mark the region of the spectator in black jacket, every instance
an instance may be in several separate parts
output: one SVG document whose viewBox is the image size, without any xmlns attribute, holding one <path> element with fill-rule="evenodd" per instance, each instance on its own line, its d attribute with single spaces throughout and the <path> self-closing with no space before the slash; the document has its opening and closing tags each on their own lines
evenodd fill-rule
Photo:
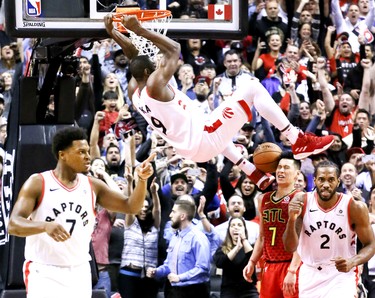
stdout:
<svg viewBox="0 0 375 298">
<path fill-rule="evenodd" d="M 251 256 L 252 248 L 248 240 L 246 225 L 244 219 L 240 217 L 232 217 L 229 221 L 226 237 L 221 247 L 218 248 L 213 258 L 216 266 L 223 269 L 221 288 L 221 293 L 220 297 L 225 298 L 258 298 L 259 296 L 256 286 L 256 278 L 254 273 L 253 282 L 249 283 L 243 277 L 242 272 Z"/>
<path fill-rule="evenodd" d="M 255 36 L 254 40 L 258 40 L 258 36 L 263 42 L 267 42 L 267 33 L 272 29 L 276 30 L 282 34 L 288 32 L 288 25 L 282 21 L 282 19 L 278 16 L 279 10 L 278 2 L 275 0 L 271 0 L 266 3 L 266 7 L 265 7 L 267 15 L 258 20 L 257 19 L 259 11 L 255 11 L 249 20 L 249 35 Z M 287 35 L 283 40 L 286 40 Z"/>
</svg>

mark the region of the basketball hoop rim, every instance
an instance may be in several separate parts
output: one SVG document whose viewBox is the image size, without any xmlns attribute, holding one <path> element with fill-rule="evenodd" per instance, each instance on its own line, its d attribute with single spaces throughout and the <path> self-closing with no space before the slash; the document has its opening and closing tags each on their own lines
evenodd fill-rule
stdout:
<svg viewBox="0 0 375 298">
<path fill-rule="evenodd" d="M 136 15 L 138 20 L 142 22 L 147 21 L 155 20 L 156 19 L 167 18 L 172 16 L 171 11 L 167 10 L 158 10 L 156 9 L 152 10 L 133 10 L 113 13 L 112 20 L 115 22 L 121 22 L 124 15 Z"/>
</svg>

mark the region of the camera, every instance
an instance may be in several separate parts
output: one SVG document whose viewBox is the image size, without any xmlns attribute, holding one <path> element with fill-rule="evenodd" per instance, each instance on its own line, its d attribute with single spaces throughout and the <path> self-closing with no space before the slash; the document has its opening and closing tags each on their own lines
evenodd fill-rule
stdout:
<svg viewBox="0 0 375 298">
<path fill-rule="evenodd" d="M 61 71 L 63 75 L 68 76 L 76 76 L 79 66 L 80 61 L 78 57 L 72 56 L 66 56 L 63 61 L 62 65 L 61 66 Z"/>
</svg>

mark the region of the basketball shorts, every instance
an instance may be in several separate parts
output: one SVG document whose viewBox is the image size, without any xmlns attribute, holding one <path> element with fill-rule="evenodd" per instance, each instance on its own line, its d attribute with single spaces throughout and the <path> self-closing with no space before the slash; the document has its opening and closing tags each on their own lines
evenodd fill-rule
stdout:
<svg viewBox="0 0 375 298">
<path fill-rule="evenodd" d="M 248 121 L 249 113 L 251 113 L 250 109 L 242 99 L 238 102 L 232 101 L 224 102 L 209 115 L 209 119 L 204 128 L 203 135 L 197 151 L 195 149 L 196 155 L 189 158 L 198 162 L 203 162 L 211 159 L 221 153 L 231 143 L 235 149 L 233 142 L 233 137 L 237 135 L 244 123 Z M 241 153 L 239 156 L 242 157 Z"/>
<path fill-rule="evenodd" d="M 336 268 L 334 264 L 315 266 L 315 267 L 304 264 L 302 264 L 299 273 L 299 298 L 309 298 L 313 297 L 318 298 L 326 298 L 339 297 L 352 298 L 356 297 L 356 282 L 357 270 L 353 270 L 347 273 L 339 272 Z"/>
<path fill-rule="evenodd" d="M 295 292 L 293 296 L 286 295 L 283 291 L 283 287 L 284 281 L 290 262 L 282 262 L 278 263 L 266 263 L 264 269 L 261 282 L 260 297 L 265 298 L 298 298 L 298 279 L 296 282 L 296 288 Z"/>
<path fill-rule="evenodd" d="M 69 267 L 65 267 L 41 264 L 25 260 L 23 268 L 24 280 L 27 293 L 27 298 L 65 298 L 69 297 L 90 298 L 92 297 L 92 288 L 91 269 L 88 261 L 87 263 L 81 265 Z"/>
</svg>

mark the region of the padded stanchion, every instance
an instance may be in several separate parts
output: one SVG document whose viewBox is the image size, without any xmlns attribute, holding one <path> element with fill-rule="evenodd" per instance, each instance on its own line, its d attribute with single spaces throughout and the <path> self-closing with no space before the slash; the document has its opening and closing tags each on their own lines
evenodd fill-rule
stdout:
<svg viewBox="0 0 375 298">
<path fill-rule="evenodd" d="M 75 83 L 75 79 L 70 77 L 63 77 L 58 80 L 58 95 L 57 100 L 55 103 L 55 114 L 57 117 L 57 124 L 73 124 L 74 122 L 75 93 L 76 87 Z"/>
<path fill-rule="evenodd" d="M 38 79 L 34 77 L 25 77 L 20 80 L 20 111 L 19 122 L 22 126 L 22 124 L 36 124 L 36 117 L 37 101 L 38 103 L 36 91 L 37 87 Z"/>
</svg>

